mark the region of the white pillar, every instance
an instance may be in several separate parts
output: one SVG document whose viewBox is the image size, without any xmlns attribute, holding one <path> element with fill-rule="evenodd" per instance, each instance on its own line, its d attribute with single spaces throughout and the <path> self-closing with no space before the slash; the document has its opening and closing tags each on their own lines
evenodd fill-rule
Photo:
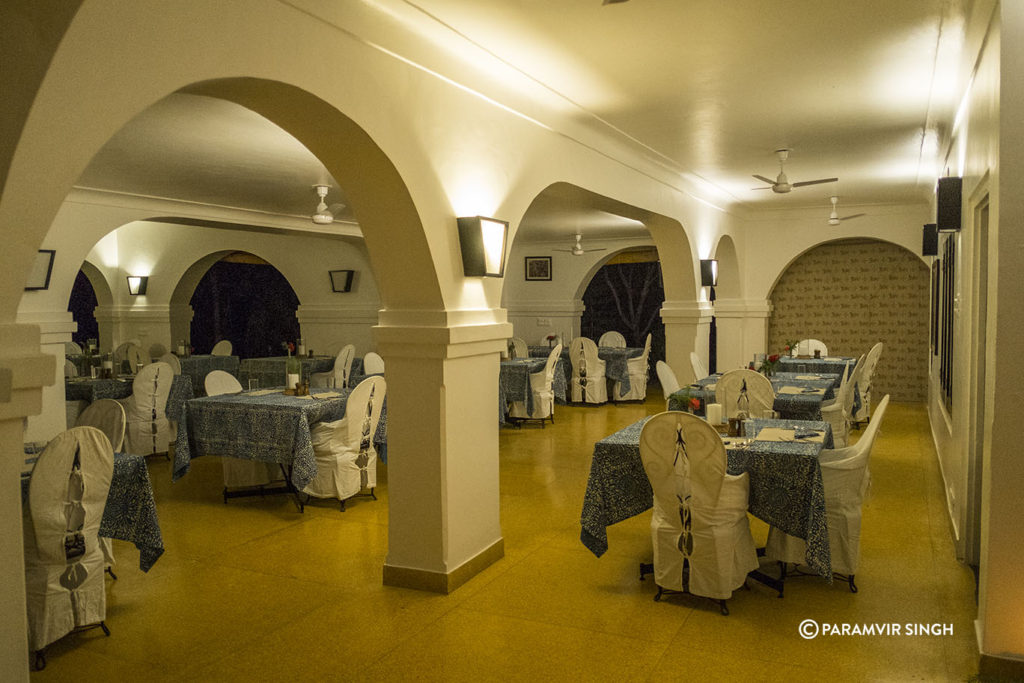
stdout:
<svg viewBox="0 0 1024 683">
<path fill-rule="evenodd" d="M 702 359 L 708 358 L 708 336 L 713 308 L 709 302 L 691 302 L 665 301 L 661 310 L 661 316 L 665 326 L 666 344 L 666 363 L 672 368 L 681 384 L 685 385 L 695 381 L 690 360 L 690 352 L 695 350 Z"/>
<path fill-rule="evenodd" d="M 296 315 L 300 325 L 301 336 L 307 349 L 313 349 L 317 354 L 336 355 L 344 345 L 351 344 L 355 346 L 357 356 L 361 356 L 375 348 L 373 336 L 373 327 L 377 324 L 379 304 L 368 304 L 364 303 L 349 305 L 304 304 L 299 306 Z"/>
<path fill-rule="evenodd" d="M 514 335 L 524 339 L 528 345 L 538 345 L 542 343 L 542 338 L 551 333 L 560 334 L 566 344 L 573 338 L 580 336 L 580 320 L 585 307 L 582 300 L 552 301 L 548 300 L 520 301 L 508 306 L 508 319 L 514 326 Z"/>
<path fill-rule="evenodd" d="M 722 371 L 748 366 L 755 354 L 768 352 L 767 345 L 768 322 L 771 312 L 771 303 L 765 300 L 719 299 L 715 303 L 715 311 L 718 334 L 718 370 Z"/>
<path fill-rule="evenodd" d="M 65 404 L 64 371 L 65 359 L 65 342 L 70 341 L 77 327 L 70 312 L 43 312 L 19 313 L 17 320 L 19 324 L 29 324 L 37 326 L 40 331 L 40 351 L 54 358 L 54 367 L 51 379 L 41 390 L 41 403 L 39 413 L 29 418 L 25 436 L 27 441 L 48 441 L 67 428 L 67 414 Z"/>
<path fill-rule="evenodd" d="M 0 670 L 7 681 L 28 681 L 28 650 L 22 533 L 22 513 L 19 475 L 23 465 L 24 417 L 39 413 L 42 397 L 42 387 L 52 384 L 55 373 L 55 357 L 39 351 L 40 331 L 35 325 L 0 324 L 0 368 L 12 373 L 12 392 L 10 398 L 0 396 L 0 450 L 4 455 L 0 460 L 0 611 L 5 617 L 0 623 Z"/>
<path fill-rule="evenodd" d="M 384 569 L 384 583 L 445 593 L 453 590 L 505 554 L 499 516 L 498 432 L 499 426 L 497 385 L 499 356 L 513 330 L 509 323 L 446 325 L 458 312 L 429 313 L 381 311 L 379 326 L 374 329 L 378 350 L 386 362 L 388 389 L 388 451 L 389 547 Z"/>
<path fill-rule="evenodd" d="M 165 304 L 160 305 L 100 306 L 95 307 L 95 315 L 100 331 L 100 347 L 103 352 L 113 351 L 120 344 L 130 339 L 138 339 L 141 343 L 142 348 L 151 354 L 160 347 L 166 352 L 174 349 L 171 331 L 171 307 Z"/>
</svg>

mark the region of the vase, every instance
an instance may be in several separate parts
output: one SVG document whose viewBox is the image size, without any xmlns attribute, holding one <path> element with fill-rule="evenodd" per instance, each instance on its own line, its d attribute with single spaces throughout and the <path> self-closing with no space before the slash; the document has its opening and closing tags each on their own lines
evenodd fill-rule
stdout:
<svg viewBox="0 0 1024 683">
<path fill-rule="evenodd" d="M 286 389 L 295 389 L 297 385 L 300 381 L 302 369 L 301 363 L 297 357 L 292 356 L 290 352 L 286 361 Z"/>
</svg>

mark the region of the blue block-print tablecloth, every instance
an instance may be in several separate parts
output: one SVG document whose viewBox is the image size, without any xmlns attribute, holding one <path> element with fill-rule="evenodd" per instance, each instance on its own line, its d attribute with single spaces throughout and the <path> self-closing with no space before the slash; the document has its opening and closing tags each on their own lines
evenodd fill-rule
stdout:
<svg viewBox="0 0 1024 683">
<path fill-rule="evenodd" d="M 751 420 L 753 430 L 758 431 L 765 427 L 798 428 L 818 431 L 825 436 L 819 444 L 797 439 L 793 442 L 753 441 L 744 448 L 727 447 L 729 474 L 750 473 L 750 495 L 748 509 L 750 513 L 785 532 L 807 541 L 807 565 L 823 576 L 832 579 L 823 485 L 817 457 L 822 449 L 834 445 L 829 423 L 785 420 Z M 581 516 L 581 542 L 598 557 L 608 549 L 607 527 L 653 507 L 653 493 L 641 461 L 639 447 L 640 432 L 649 417 L 636 422 L 596 443 Z"/>
<path fill-rule="evenodd" d="M 249 379 L 257 379 L 261 388 L 284 386 L 286 378 L 287 355 L 277 357 L 251 358 L 242 360 L 239 365 L 238 376 L 243 387 L 247 389 Z M 298 356 L 301 364 L 301 381 L 308 382 L 312 374 L 331 371 L 334 366 L 335 356 Z"/>
<path fill-rule="evenodd" d="M 643 347 L 608 347 L 602 346 L 598 348 L 598 357 L 606 362 L 605 376 L 610 380 L 620 383 L 620 395 L 626 395 L 630 390 L 631 386 L 628 369 L 627 361 L 643 354 Z M 562 391 L 563 401 L 568 399 L 567 387 L 571 386 L 572 370 L 568 347 L 563 347 L 556 372 L 555 396 L 559 399 L 559 391 Z M 551 349 L 544 346 L 528 346 L 530 357 L 547 357 Z M 558 383 L 559 369 L 564 383 L 560 388 Z"/>
<path fill-rule="evenodd" d="M 237 378 L 239 374 L 240 361 L 238 356 L 224 356 L 204 354 L 178 358 L 181 368 L 181 375 L 190 377 L 195 396 L 205 396 L 205 378 L 208 373 L 215 370 L 221 370 L 229 373 Z"/>
<path fill-rule="evenodd" d="M 65 398 L 69 401 L 83 400 L 91 403 L 100 399 L 123 399 L 132 395 L 133 377 L 114 379 L 70 378 L 65 379 Z M 174 375 L 165 409 L 166 418 L 178 422 L 184 409 L 185 402 L 193 398 L 193 385 L 191 377 L 184 375 Z"/>
<path fill-rule="evenodd" d="M 833 399 L 835 382 L 831 373 L 823 376 L 804 373 L 778 373 L 770 378 L 773 389 L 776 393 L 773 408 L 782 418 L 806 420 L 820 420 L 822 401 Z M 716 402 L 715 388 L 720 375 L 716 374 L 703 378 L 687 389 L 683 389 L 669 397 L 669 410 L 685 410 L 684 399 L 687 390 L 690 396 L 700 398 L 706 403 Z"/>
</svg>

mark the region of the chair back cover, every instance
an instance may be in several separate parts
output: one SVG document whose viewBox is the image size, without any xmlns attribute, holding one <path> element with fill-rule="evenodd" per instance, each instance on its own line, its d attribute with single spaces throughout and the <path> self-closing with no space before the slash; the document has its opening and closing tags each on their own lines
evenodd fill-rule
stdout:
<svg viewBox="0 0 1024 683">
<path fill-rule="evenodd" d="M 105 619 L 105 585 L 103 580 L 104 560 L 99 541 L 98 533 L 113 472 L 113 451 L 108 439 L 99 429 L 82 425 L 63 432 L 50 442 L 37 461 L 29 485 L 28 505 L 23 508 L 23 534 L 30 648 L 38 651 L 77 627 L 97 623 Z"/>
<path fill-rule="evenodd" d="M 571 400 L 595 403 L 603 403 L 607 401 L 607 391 L 605 371 L 607 364 L 598 356 L 598 348 L 594 341 L 586 337 L 577 337 L 570 342 L 569 353 L 572 372 L 571 391 Z"/>
<path fill-rule="evenodd" d="M 514 354 L 514 358 L 529 358 L 529 352 L 528 347 L 524 339 L 517 337 L 510 337 L 510 343 L 511 349 Z"/>
<path fill-rule="evenodd" d="M 126 413 L 121 403 L 112 399 L 98 399 L 81 412 L 77 419 L 76 426 L 90 426 L 99 429 L 108 439 L 114 452 L 120 452 L 123 447 L 126 427 Z"/>
<path fill-rule="evenodd" d="M 233 346 L 230 340 L 219 340 L 213 347 L 211 351 L 211 355 L 218 356 L 228 356 L 232 355 Z"/>
<path fill-rule="evenodd" d="M 663 390 L 665 400 L 668 401 L 671 394 L 679 390 L 681 387 L 674 372 L 666 362 L 658 360 L 656 364 L 656 372 Z"/>
<path fill-rule="evenodd" d="M 530 419 L 544 419 L 552 416 L 554 403 L 553 381 L 557 365 L 562 348 L 561 344 L 556 344 L 550 351 L 542 370 L 529 374 L 530 388 L 532 395 L 533 410 L 529 413 L 526 401 L 515 401 L 511 403 L 508 414 L 512 417 Z"/>
<path fill-rule="evenodd" d="M 378 353 L 372 351 L 365 354 L 363 361 L 363 372 L 367 375 L 385 373 L 385 365 L 384 361 Z"/>
<path fill-rule="evenodd" d="M 177 356 L 171 353 L 166 353 L 158 358 L 158 362 L 163 362 L 171 366 L 172 370 L 175 375 L 180 375 L 182 371 L 181 368 L 181 364 Z"/>
<path fill-rule="evenodd" d="M 651 523 L 656 583 L 663 588 L 682 591 L 685 560 L 690 566 L 688 590 L 693 594 L 720 599 L 728 598 L 744 581 L 747 573 L 758 566 L 756 554 L 746 516 L 749 491 L 749 475 L 727 476 L 727 458 L 723 442 L 714 428 L 701 418 L 681 412 L 665 412 L 654 416 L 645 424 L 640 436 L 640 456 L 654 494 L 654 512 Z"/>
<path fill-rule="evenodd" d="M 707 367 L 701 358 L 695 351 L 690 351 L 690 357 L 691 367 L 693 371 L 695 381 L 707 377 L 709 374 Z"/>
<path fill-rule="evenodd" d="M 828 351 L 827 346 L 820 340 L 811 338 L 802 340 L 797 343 L 797 354 L 803 356 L 813 356 L 815 350 L 819 351 L 821 356 L 828 356 Z"/>
<path fill-rule="evenodd" d="M 349 380 L 351 373 L 351 368 L 355 353 L 355 348 L 353 344 L 347 344 L 339 352 L 336 358 L 333 371 L 335 380 L 335 386 L 339 388 L 344 388 L 348 387 Z"/>
<path fill-rule="evenodd" d="M 387 386 L 385 379 L 379 376 L 370 376 L 359 383 L 349 394 L 345 408 L 345 416 L 338 421 L 316 423 L 311 430 L 312 442 L 317 463 L 317 474 L 304 490 L 307 494 L 317 497 L 333 497 L 343 501 L 365 488 L 373 488 L 376 484 L 376 462 L 377 456 L 373 440 L 379 422 Z"/>
<path fill-rule="evenodd" d="M 625 348 L 627 345 L 625 337 L 620 332 L 612 330 L 610 330 L 602 334 L 598 342 L 598 346 L 614 347 L 619 348 Z"/>
<path fill-rule="evenodd" d="M 64 370 L 64 378 L 70 378 L 77 377 L 78 373 L 77 366 L 69 359 L 65 359 Z"/>
<path fill-rule="evenodd" d="M 742 397 L 746 397 L 747 410 L 749 417 L 761 417 L 773 410 L 775 394 L 769 379 L 760 373 L 747 369 L 738 369 L 725 372 L 718 381 L 715 392 L 716 396 L 716 402 L 723 405 L 723 412 L 727 418 L 737 417 L 739 413 L 743 411 L 744 401 Z"/>
<path fill-rule="evenodd" d="M 207 396 L 213 396 L 234 393 L 240 393 L 243 389 L 241 384 L 237 378 L 226 371 L 220 370 L 213 370 L 207 374 L 204 380 L 204 386 Z"/>
<path fill-rule="evenodd" d="M 82 347 L 74 341 L 66 341 L 65 344 L 65 354 L 70 355 L 81 355 L 83 351 Z"/>
<path fill-rule="evenodd" d="M 125 403 L 127 424 L 125 442 L 125 450 L 130 454 L 148 455 L 168 452 L 170 422 L 166 416 L 166 406 L 174 375 L 172 368 L 167 363 L 157 362 L 145 366 L 136 376 L 133 382 L 133 393 Z"/>
</svg>

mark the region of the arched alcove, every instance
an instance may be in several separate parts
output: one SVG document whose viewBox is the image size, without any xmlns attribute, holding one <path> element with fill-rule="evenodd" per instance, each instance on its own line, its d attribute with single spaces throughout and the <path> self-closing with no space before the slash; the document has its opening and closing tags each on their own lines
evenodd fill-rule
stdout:
<svg viewBox="0 0 1024 683">
<path fill-rule="evenodd" d="M 769 323 L 769 351 L 778 352 L 788 340 L 816 338 L 825 342 L 831 354 L 858 357 L 879 340 L 886 345 L 875 373 L 873 395 L 891 394 L 894 401 L 924 401 L 927 394 L 927 355 L 920 350 L 928 348 L 929 300 L 929 270 L 918 256 L 901 246 L 875 239 L 845 239 L 820 244 L 806 251 L 791 262 L 777 280 L 770 294 L 773 310 Z"/>
<path fill-rule="evenodd" d="M 738 257 L 734 241 L 730 235 L 723 235 L 717 245 L 712 257 L 718 260 L 718 284 L 716 288 L 716 297 L 723 299 L 739 299 L 742 295 L 742 284 Z"/>
</svg>

